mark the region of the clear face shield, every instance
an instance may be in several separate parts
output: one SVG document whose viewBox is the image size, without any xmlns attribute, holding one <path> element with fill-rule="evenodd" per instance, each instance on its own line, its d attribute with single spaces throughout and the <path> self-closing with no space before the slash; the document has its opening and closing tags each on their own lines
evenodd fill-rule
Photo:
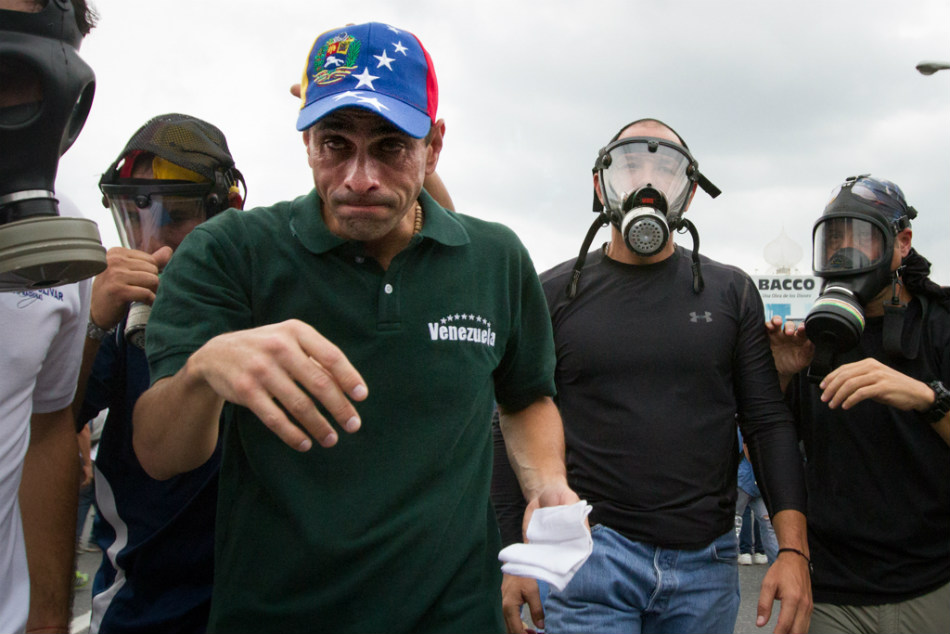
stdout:
<svg viewBox="0 0 950 634">
<path fill-rule="evenodd" d="M 131 181 L 118 185 L 102 184 L 102 191 L 114 218 L 122 244 L 126 247 L 152 253 L 165 245 L 175 249 L 192 229 L 207 219 L 206 199 L 212 187 L 210 183 L 201 183 L 162 181 L 160 186 L 150 179 L 137 182 Z"/>
<path fill-rule="evenodd" d="M 654 255 L 663 249 L 669 240 L 670 230 L 678 228 L 683 213 L 688 205 L 696 183 L 694 176 L 696 172 L 695 162 L 686 149 L 672 142 L 652 137 L 621 138 L 604 148 L 597 163 L 601 193 L 606 211 L 611 220 L 620 230 L 629 249 L 642 256 Z"/>
</svg>

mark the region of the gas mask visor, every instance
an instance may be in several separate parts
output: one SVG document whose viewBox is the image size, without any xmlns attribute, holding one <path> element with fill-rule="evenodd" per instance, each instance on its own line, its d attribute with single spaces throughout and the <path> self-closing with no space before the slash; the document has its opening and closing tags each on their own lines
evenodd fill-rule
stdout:
<svg viewBox="0 0 950 634">
<path fill-rule="evenodd" d="M 662 139 L 646 137 L 620 139 L 610 144 L 603 149 L 598 160 L 598 170 L 604 204 L 610 215 L 623 214 L 636 206 L 653 206 L 669 217 L 679 217 L 687 205 L 694 181 L 690 177 L 695 168 L 695 163 L 687 151 L 678 145 Z M 635 195 L 647 187 L 662 195 L 662 200 L 639 197 Z"/>
<path fill-rule="evenodd" d="M 206 220 L 208 216 L 206 205 L 207 198 L 213 187 L 211 183 L 195 183 L 187 181 L 162 181 L 159 186 L 155 180 L 131 179 L 119 184 L 101 184 L 104 200 L 112 212 L 122 245 L 128 248 L 153 253 L 165 245 L 175 250 L 187 234 L 195 227 Z"/>
<path fill-rule="evenodd" d="M 696 162 L 684 147 L 666 140 L 652 137 L 631 137 L 617 140 L 602 149 L 595 164 L 606 216 L 620 231 L 628 247 L 640 256 L 652 256 L 661 251 L 669 241 L 671 230 L 679 229 L 683 222 L 682 218 L 697 184 L 715 198 L 720 191 L 699 173 Z"/>
<path fill-rule="evenodd" d="M 877 268 L 884 259 L 890 261 L 892 254 L 888 248 L 888 239 L 879 224 L 862 217 L 832 217 L 821 218 L 814 230 L 813 237 L 813 269 L 817 275 L 828 278 L 857 274 Z"/>
</svg>

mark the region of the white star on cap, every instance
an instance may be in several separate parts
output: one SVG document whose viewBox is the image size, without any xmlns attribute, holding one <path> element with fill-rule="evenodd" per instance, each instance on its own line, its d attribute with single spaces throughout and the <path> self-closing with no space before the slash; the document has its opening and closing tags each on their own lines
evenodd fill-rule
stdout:
<svg viewBox="0 0 950 634">
<path fill-rule="evenodd" d="M 377 98 L 373 97 L 372 98 L 361 95 L 357 97 L 359 103 L 369 104 L 375 107 L 377 111 L 388 110 L 389 108 L 383 104 L 380 103 Z"/>
<path fill-rule="evenodd" d="M 407 55 L 406 51 L 409 50 L 404 46 L 402 45 L 401 41 L 393 43 L 392 43 L 395 49 L 395 52 L 400 53 L 401 53 L 405 56 Z"/>
<path fill-rule="evenodd" d="M 390 25 L 387 25 L 389 30 L 390 30 L 395 33 L 401 33 L 401 31 L 394 27 Z"/>
<path fill-rule="evenodd" d="M 334 101 L 338 101 L 345 98 L 356 98 L 360 94 L 353 91 L 348 91 L 339 94 L 334 97 Z"/>
<path fill-rule="evenodd" d="M 359 75 L 354 75 L 351 77 L 358 79 L 358 83 L 355 88 L 358 88 L 362 86 L 368 86 L 370 90 L 375 90 L 372 81 L 380 77 L 371 75 L 368 71 L 368 67 L 364 67 L 363 73 Z"/>
<path fill-rule="evenodd" d="M 391 62 L 396 60 L 393 58 L 388 58 L 385 50 L 383 50 L 382 55 L 374 55 L 373 57 L 379 61 L 377 68 L 385 66 L 392 71 L 393 69 L 391 65 Z"/>
</svg>

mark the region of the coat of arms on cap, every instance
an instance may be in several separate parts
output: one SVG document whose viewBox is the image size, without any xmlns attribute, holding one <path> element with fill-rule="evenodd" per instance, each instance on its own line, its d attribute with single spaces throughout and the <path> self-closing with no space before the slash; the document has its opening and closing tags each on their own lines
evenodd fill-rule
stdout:
<svg viewBox="0 0 950 634">
<path fill-rule="evenodd" d="M 336 83 L 348 76 L 356 69 L 355 63 L 361 48 L 361 43 L 350 35 L 343 33 L 335 36 L 327 41 L 314 55 L 312 62 L 312 82 L 322 86 Z"/>
</svg>

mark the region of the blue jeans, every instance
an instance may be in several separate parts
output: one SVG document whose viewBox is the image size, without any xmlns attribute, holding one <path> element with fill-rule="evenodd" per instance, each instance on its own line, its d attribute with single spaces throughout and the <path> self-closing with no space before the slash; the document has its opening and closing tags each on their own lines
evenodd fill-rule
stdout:
<svg viewBox="0 0 950 634">
<path fill-rule="evenodd" d="M 737 497 L 736 514 L 741 517 L 747 506 L 751 507 L 756 519 L 756 523 L 760 528 L 760 533 L 769 564 L 773 563 L 777 557 L 778 545 L 776 536 L 764 500 L 761 496 L 752 497 L 742 489 L 737 488 Z"/>
<path fill-rule="evenodd" d="M 729 531 L 704 548 L 689 551 L 662 548 L 641 542 L 635 542 L 602 525 L 592 527 L 593 553 L 562 592 L 552 588 L 545 603 L 545 631 L 554 634 L 577 632 L 607 634 L 615 632 L 624 634 L 682 632 L 733 633 L 740 602 L 737 559 L 737 542 L 734 530 Z"/>
</svg>

